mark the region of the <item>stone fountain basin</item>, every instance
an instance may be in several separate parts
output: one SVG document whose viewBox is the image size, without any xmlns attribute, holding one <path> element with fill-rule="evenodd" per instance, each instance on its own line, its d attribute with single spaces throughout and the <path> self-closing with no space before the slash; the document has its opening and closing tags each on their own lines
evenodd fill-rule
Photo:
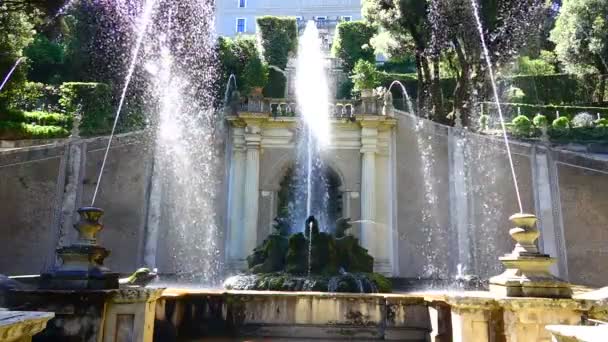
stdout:
<svg viewBox="0 0 608 342">
<path fill-rule="evenodd" d="M 157 305 L 156 328 L 170 327 L 182 336 L 193 339 L 214 336 L 283 338 L 332 339 L 383 339 L 405 341 L 426 341 L 431 331 L 431 318 L 424 297 L 415 295 L 366 294 L 303 292 L 241 291 L 179 289 L 174 288 L 165 290 Z"/>
</svg>

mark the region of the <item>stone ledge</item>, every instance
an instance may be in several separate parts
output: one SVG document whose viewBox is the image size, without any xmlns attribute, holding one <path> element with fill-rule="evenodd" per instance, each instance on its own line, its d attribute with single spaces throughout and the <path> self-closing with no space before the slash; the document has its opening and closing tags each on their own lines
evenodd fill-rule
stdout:
<svg viewBox="0 0 608 342">
<path fill-rule="evenodd" d="M 45 329 L 48 321 L 54 317 L 54 313 L 42 312 L 7 311 L 0 311 L 0 342 L 8 342 L 17 341 L 23 338 L 31 337 Z"/>
</svg>

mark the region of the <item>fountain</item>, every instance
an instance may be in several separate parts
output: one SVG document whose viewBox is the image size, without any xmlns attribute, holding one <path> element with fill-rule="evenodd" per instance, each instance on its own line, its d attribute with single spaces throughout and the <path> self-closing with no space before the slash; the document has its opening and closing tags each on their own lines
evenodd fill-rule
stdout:
<svg viewBox="0 0 608 342">
<path fill-rule="evenodd" d="M 274 232 L 247 258 L 250 275 L 238 275 L 227 279 L 224 284 L 225 289 L 238 290 L 308 291 L 331 292 L 353 292 L 358 293 L 391 292 L 390 282 L 382 275 L 373 273 L 373 258 L 360 246 L 357 238 L 346 233 L 351 227 L 349 219 L 341 219 L 337 221 L 335 234 L 320 231 L 318 222 L 313 215 L 306 220 L 304 232 L 287 235 L 290 230 L 285 220 L 277 219 Z"/>
</svg>

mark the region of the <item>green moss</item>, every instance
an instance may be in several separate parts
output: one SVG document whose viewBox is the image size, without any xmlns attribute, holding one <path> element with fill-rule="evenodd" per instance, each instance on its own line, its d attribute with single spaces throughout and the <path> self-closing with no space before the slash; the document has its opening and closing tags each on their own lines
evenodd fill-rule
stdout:
<svg viewBox="0 0 608 342">
<path fill-rule="evenodd" d="M 382 275 L 378 273 L 370 273 L 366 275 L 374 282 L 378 289 L 378 292 L 383 293 L 391 293 L 392 291 L 392 284 L 390 280 Z"/>
</svg>

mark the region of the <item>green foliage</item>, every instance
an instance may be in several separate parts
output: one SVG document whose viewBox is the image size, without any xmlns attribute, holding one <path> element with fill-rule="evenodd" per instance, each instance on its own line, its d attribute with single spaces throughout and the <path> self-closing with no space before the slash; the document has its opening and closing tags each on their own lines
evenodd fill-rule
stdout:
<svg viewBox="0 0 608 342">
<path fill-rule="evenodd" d="M 9 110 L 1 113 L 0 116 L 0 120 L 21 123 L 34 124 L 40 126 L 57 126 L 70 130 L 72 123 L 72 117 L 64 114 L 46 112 L 42 111 L 26 112 L 15 110 Z"/>
<path fill-rule="evenodd" d="M 243 95 L 247 95 L 250 91 L 252 87 L 262 87 L 268 82 L 268 70 L 266 65 L 262 62 L 260 54 L 257 47 L 255 38 L 240 36 L 235 39 L 220 37 L 218 42 L 219 52 L 218 52 L 222 74 L 221 86 L 225 88 L 230 74 L 234 74 L 236 78 L 239 90 Z"/>
<path fill-rule="evenodd" d="M 532 121 L 535 127 L 540 128 L 549 126 L 548 125 L 548 120 L 546 116 L 541 114 L 537 114 L 533 119 Z"/>
<path fill-rule="evenodd" d="M 283 70 L 286 68 L 289 58 L 290 53 L 294 53 L 297 47 L 297 42 L 298 32 L 295 18 L 287 17 L 281 17 L 265 16 L 257 19 L 258 33 L 260 40 L 260 44 L 265 63 Z M 285 78 L 280 72 L 271 69 L 269 72 L 268 83 L 264 91 L 264 95 L 268 97 L 284 97 L 286 85 Z"/>
<path fill-rule="evenodd" d="M 375 64 L 371 62 L 363 60 L 359 60 L 354 67 L 353 72 L 352 78 L 354 85 L 354 90 L 359 91 L 369 89 L 373 89 L 380 85 L 380 81 L 378 78 L 378 73 Z"/>
<path fill-rule="evenodd" d="M 111 90 L 108 85 L 101 83 L 88 83 L 70 82 L 62 84 L 60 91 L 61 97 L 59 101 L 65 112 L 71 115 L 78 114 L 82 115 L 80 128 L 82 136 L 107 134 L 111 131 L 113 120 L 113 115 L 111 101 Z"/>
<path fill-rule="evenodd" d="M 25 82 L 22 87 L 16 91 L 10 101 L 11 107 L 22 110 L 31 111 L 41 110 L 54 111 L 58 109 L 58 91 L 56 87 L 34 82 Z"/>
<path fill-rule="evenodd" d="M 501 103 L 501 107 L 503 110 L 503 114 L 508 117 L 512 117 L 518 114 L 526 115 L 531 118 L 538 114 L 545 115 L 548 119 L 550 121 L 556 118 L 558 111 L 561 116 L 565 116 L 572 117 L 581 112 L 599 113 L 603 116 L 608 116 L 608 107 L 596 107 L 574 106 L 546 105 L 539 105 L 520 103 Z M 483 102 L 484 107 L 486 108 L 491 112 L 495 111 L 495 103 L 491 102 Z"/>
<path fill-rule="evenodd" d="M 356 63 L 360 60 L 371 62 L 375 62 L 375 53 L 370 44 L 370 39 L 377 33 L 377 29 L 364 21 L 353 21 L 349 22 L 340 22 L 336 28 L 336 33 L 332 47 L 332 55 L 340 59 L 343 64 L 343 69 L 346 73 L 350 73 L 354 68 Z"/>
<path fill-rule="evenodd" d="M 568 130 L 570 127 L 570 119 L 567 118 L 569 117 L 561 116 L 559 118 L 555 119 L 551 125 L 551 126 L 555 131 L 559 131 L 563 132 Z"/>
<path fill-rule="evenodd" d="M 601 118 L 595 121 L 595 126 L 598 127 L 604 127 L 604 128 L 608 127 L 608 119 L 606 118 Z"/>
<path fill-rule="evenodd" d="M 10 11 L 7 4 L 3 2 L 0 5 L 0 76 L 3 80 L 19 58 L 23 57 L 23 50 L 33 39 L 35 32 L 31 17 L 23 11 Z M 26 81 L 27 62 L 22 62 L 15 70 L 11 78 L 0 93 L 0 109 L 5 109 L 11 106 L 10 100 L 20 91 Z"/>
<path fill-rule="evenodd" d="M 287 65 L 290 52 L 294 53 L 297 47 L 297 39 L 298 35 L 296 19 L 289 17 L 281 17 L 266 16 L 257 18 L 257 23 L 260 40 L 264 58 L 266 63 L 273 65 L 283 70 Z"/>
<path fill-rule="evenodd" d="M 511 130 L 514 135 L 520 137 L 530 137 L 533 132 L 533 128 L 532 121 L 528 117 L 523 115 L 519 115 L 512 120 L 511 125 Z"/>
<path fill-rule="evenodd" d="M 44 34 L 38 33 L 32 43 L 23 52 L 30 62 L 30 69 L 28 73 L 28 80 L 36 82 L 40 82 L 48 84 L 55 84 L 60 82 L 64 66 L 65 56 L 65 46 L 57 42 L 49 40 Z"/>
<path fill-rule="evenodd" d="M 69 131 L 63 127 L 55 126 L 39 126 L 34 124 L 30 124 L 22 122 L 0 121 L 0 139 L 9 140 L 34 139 L 42 139 L 61 138 L 69 136 Z"/>
<path fill-rule="evenodd" d="M 552 64 L 543 58 L 533 59 L 527 56 L 523 56 L 518 59 L 517 66 L 515 73 L 519 75 L 550 75 L 556 73 L 556 68 L 555 64 Z"/>
<path fill-rule="evenodd" d="M 600 72 L 604 74 L 608 73 L 605 59 L 608 54 L 608 2 L 604 0 L 571 0 L 563 2 L 560 12 L 550 38 L 556 44 L 555 51 L 559 59 L 564 65 L 567 71 L 574 73 Z"/>
<path fill-rule="evenodd" d="M 245 83 L 250 87 L 256 87 L 263 88 L 267 84 L 268 80 L 268 68 L 257 55 L 253 58 L 251 58 L 245 66 L 243 73 L 243 79 Z"/>
</svg>

